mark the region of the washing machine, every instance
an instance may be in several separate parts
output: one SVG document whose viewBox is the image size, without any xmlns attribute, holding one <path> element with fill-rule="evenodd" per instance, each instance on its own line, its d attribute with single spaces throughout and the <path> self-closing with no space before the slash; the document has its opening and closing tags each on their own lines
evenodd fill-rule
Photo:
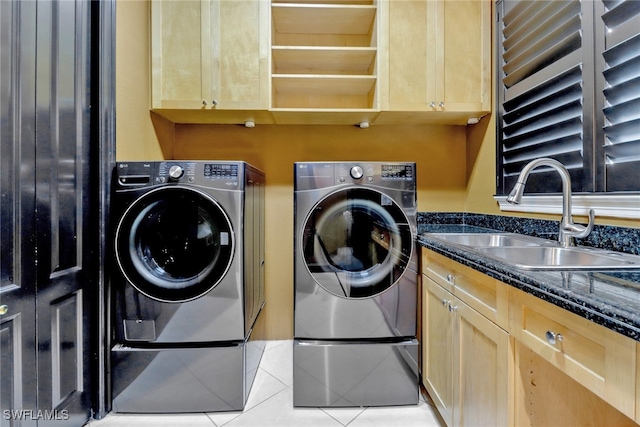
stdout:
<svg viewBox="0 0 640 427">
<path fill-rule="evenodd" d="M 414 163 L 382 162 L 307 162 L 294 164 L 294 237 L 294 405 L 316 407 L 405 405 L 418 403 L 418 342 L 416 338 L 418 298 L 418 278 L 416 238 L 416 168 Z"/>
<path fill-rule="evenodd" d="M 111 285 L 112 365 L 112 409 L 116 412 L 149 413 L 221 411 L 243 409 L 264 347 L 262 328 L 258 318 L 264 303 L 264 173 L 244 162 L 224 161 L 117 162 L 113 175 L 111 206 L 113 256 Z"/>
</svg>

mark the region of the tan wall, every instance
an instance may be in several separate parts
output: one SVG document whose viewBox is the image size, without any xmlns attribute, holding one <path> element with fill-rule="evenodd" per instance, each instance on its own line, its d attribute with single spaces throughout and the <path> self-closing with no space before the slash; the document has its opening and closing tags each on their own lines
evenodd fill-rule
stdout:
<svg viewBox="0 0 640 427">
<path fill-rule="evenodd" d="M 121 160 L 160 160 L 164 157 L 150 119 L 149 106 L 150 95 L 149 12 L 149 2 L 136 0 L 117 0 L 116 5 L 116 56 L 115 60 L 116 74 L 116 159 Z"/>
<path fill-rule="evenodd" d="M 390 161 L 415 161 L 417 165 L 418 195 L 418 209 L 424 211 L 459 211 L 464 209 L 466 173 L 464 165 L 465 151 L 465 127 L 385 126 L 362 129 L 352 126 L 261 126 L 251 129 L 240 126 L 218 125 L 177 125 L 175 134 L 174 159 L 213 159 L 228 160 L 237 159 L 250 162 L 265 172 L 266 180 L 265 237 L 266 241 L 265 274 L 267 304 L 265 314 L 269 339 L 291 338 L 293 333 L 293 163 L 297 161 L 328 161 L 349 160 Z"/>
</svg>

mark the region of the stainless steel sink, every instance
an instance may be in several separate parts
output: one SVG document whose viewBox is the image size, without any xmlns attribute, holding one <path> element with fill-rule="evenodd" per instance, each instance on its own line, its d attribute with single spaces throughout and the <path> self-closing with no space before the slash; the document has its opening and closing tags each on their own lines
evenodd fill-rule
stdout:
<svg viewBox="0 0 640 427">
<path fill-rule="evenodd" d="M 518 268 L 533 270 L 582 270 L 627 269 L 640 268 L 640 256 L 594 248 L 582 247 L 563 247 L 556 241 L 513 233 L 424 233 L 428 236 L 481 254 L 485 256 L 511 265 Z"/>
<path fill-rule="evenodd" d="M 447 243 L 471 247 L 502 247 L 525 246 L 557 245 L 557 242 L 540 238 L 512 233 L 425 233 L 430 237 L 446 241 Z"/>
<path fill-rule="evenodd" d="M 568 247 L 531 246 L 527 247 L 491 247 L 475 248 L 480 252 L 491 258 L 497 259 L 523 269 L 540 270 L 544 269 L 569 270 L 586 270 L 640 268 L 640 256 L 604 250 L 581 247 Z"/>
</svg>

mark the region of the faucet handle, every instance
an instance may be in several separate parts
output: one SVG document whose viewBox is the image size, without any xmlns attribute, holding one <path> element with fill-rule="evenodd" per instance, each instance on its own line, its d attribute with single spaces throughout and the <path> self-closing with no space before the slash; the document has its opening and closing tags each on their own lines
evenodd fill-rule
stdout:
<svg viewBox="0 0 640 427">
<path fill-rule="evenodd" d="M 586 237 L 590 234 L 594 227 L 595 213 L 593 209 L 589 209 L 589 221 L 586 227 L 578 224 L 572 224 L 571 229 L 569 230 L 565 230 L 566 234 L 576 238 L 582 238 Z"/>
</svg>

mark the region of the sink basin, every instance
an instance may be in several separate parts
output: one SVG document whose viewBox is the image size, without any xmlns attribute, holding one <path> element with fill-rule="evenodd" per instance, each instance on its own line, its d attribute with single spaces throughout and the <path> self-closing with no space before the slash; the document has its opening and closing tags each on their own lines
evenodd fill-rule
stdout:
<svg viewBox="0 0 640 427">
<path fill-rule="evenodd" d="M 425 233 L 427 236 L 480 253 L 487 257 L 504 262 L 518 268 L 533 270 L 574 270 L 635 269 L 640 269 L 640 256 L 594 248 L 582 247 L 563 247 L 556 241 L 513 233 L 502 233 Z"/>
<path fill-rule="evenodd" d="M 425 233 L 431 237 L 446 241 L 447 243 L 471 247 L 511 247 L 516 246 L 520 247 L 548 245 L 557 245 L 557 242 L 552 241 L 540 238 L 512 233 Z"/>
<path fill-rule="evenodd" d="M 480 252 L 491 258 L 503 261 L 519 268 L 535 270 L 591 270 L 640 268 L 640 256 L 598 249 L 579 247 L 564 248 L 566 247 L 530 246 L 528 247 L 491 247 L 475 248 Z"/>
</svg>

